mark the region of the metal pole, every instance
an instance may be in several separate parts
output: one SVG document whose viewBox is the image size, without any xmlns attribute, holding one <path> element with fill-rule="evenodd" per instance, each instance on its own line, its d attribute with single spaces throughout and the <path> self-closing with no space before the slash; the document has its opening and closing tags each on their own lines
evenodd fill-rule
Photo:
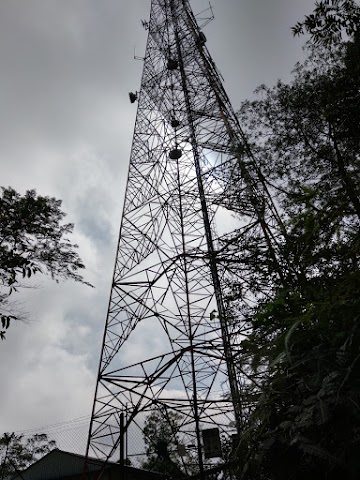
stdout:
<svg viewBox="0 0 360 480">
<path fill-rule="evenodd" d="M 125 480 L 124 456 L 124 454 L 125 448 L 124 450 L 125 445 L 124 438 L 125 440 L 124 423 L 124 414 L 122 411 L 120 414 L 120 425 L 119 423 L 120 431 L 120 440 L 119 444 L 120 448 L 120 457 L 119 461 L 120 467 L 120 480 Z"/>
</svg>

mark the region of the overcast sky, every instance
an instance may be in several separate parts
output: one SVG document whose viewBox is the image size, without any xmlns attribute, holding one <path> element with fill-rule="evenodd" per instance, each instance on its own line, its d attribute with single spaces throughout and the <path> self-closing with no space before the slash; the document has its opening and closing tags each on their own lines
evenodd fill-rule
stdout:
<svg viewBox="0 0 360 480">
<path fill-rule="evenodd" d="M 140 89 L 142 62 L 134 60 L 134 46 L 139 57 L 144 54 L 146 34 L 139 20 L 149 18 L 150 0 L 0 0 L 0 185 L 13 187 L 23 193 L 26 189 L 35 188 L 40 194 L 61 197 L 68 221 L 75 222 L 75 240 L 79 243 L 81 256 L 87 266 L 86 279 L 95 285 L 95 289 L 69 282 L 58 284 L 39 279 L 36 287 L 18 296 L 22 308 L 29 313 L 29 324 L 17 324 L 9 330 L 7 340 L 0 345 L 0 431 L 23 431 L 90 415 L 113 267 L 136 109 L 128 100 L 128 91 Z M 296 61 L 302 58 L 301 46 L 305 40 L 292 38 L 290 27 L 313 9 L 313 0 L 211 0 L 216 19 L 205 28 L 209 49 L 225 80 L 225 86 L 235 109 L 261 83 L 274 84 L 278 78 L 287 79 Z M 74 449 L 75 435 L 62 427 L 60 438 L 62 448 Z M 191 0 L 195 15 L 209 4 L 203 0 Z M 79 421 L 86 431 L 86 420 Z"/>
</svg>

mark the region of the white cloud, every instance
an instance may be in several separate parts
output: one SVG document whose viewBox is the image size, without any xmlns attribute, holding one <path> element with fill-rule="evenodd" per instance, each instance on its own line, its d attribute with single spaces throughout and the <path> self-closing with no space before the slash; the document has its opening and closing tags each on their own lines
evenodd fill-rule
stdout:
<svg viewBox="0 0 360 480">
<path fill-rule="evenodd" d="M 88 356 L 92 353 L 81 348 L 69 350 L 69 339 L 78 338 L 80 346 L 89 335 L 86 325 L 77 325 L 75 320 L 66 319 L 63 312 L 69 308 L 64 297 L 58 297 L 62 289 L 55 286 L 44 286 L 42 290 L 32 291 L 32 320 L 25 324 L 18 323 L 12 326 L 8 333 L 8 338 L 1 346 L 0 377 L 2 381 L 1 396 L 2 412 L 9 412 L 2 420 L 2 430 L 11 431 L 51 423 L 56 419 L 71 418 L 82 415 L 84 410 L 89 411 L 94 384 L 93 372 L 88 368 Z M 80 289 L 86 288 L 79 285 Z"/>
</svg>

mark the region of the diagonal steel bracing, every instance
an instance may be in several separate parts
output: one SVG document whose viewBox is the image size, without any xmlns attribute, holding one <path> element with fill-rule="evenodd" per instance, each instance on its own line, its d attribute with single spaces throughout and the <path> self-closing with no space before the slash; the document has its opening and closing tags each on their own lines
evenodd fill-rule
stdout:
<svg viewBox="0 0 360 480">
<path fill-rule="evenodd" d="M 132 147 L 120 235 L 103 342 L 87 451 L 87 455 L 99 458 L 117 460 L 120 431 L 120 413 L 127 410 L 126 430 L 134 422 L 142 426 L 145 414 L 155 406 L 181 413 L 183 437 L 192 437 L 197 446 L 200 465 L 202 461 L 200 430 L 213 424 L 227 430 L 230 421 L 240 429 L 243 420 L 244 408 L 240 401 L 241 380 L 235 367 L 234 358 L 238 357 L 237 336 L 234 329 L 227 300 L 228 282 L 233 272 L 219 258 L 226 258 L 226 251 L 220 250 L 216 225 L 227 232 L 232 229 L 224 223 L 222 215 L 234 189 L 235 179 L 238 195 L 244 199 L 244 207 L 241 213 L 243 225 L 265 242 L 267 229 L 279 219 L 255 161 L 249 152 L 242 132 L 190 7 L 188 0 L 152 0 L 147 44 Z"/>
</svg>

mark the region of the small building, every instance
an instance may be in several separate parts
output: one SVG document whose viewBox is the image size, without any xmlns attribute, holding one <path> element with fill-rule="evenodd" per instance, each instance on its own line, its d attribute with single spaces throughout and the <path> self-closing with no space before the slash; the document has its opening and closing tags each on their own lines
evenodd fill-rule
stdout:
<svg viewBox="0 0 360 480">
<path fill-rule="evenodd" d="M 101 480 L 165 480 L 165 476 L 160 474 L 128 466 L 122 467 L 119 463 L 108 462 L 105 464 L 101 460 L 91 459 L 88 462 L 87 474 L 84 469 L 85 461 L 85 456 L 63 451 L 58 449 L 54 449 L 42 458 L 21 472 L 12 477 L 12 480 L 55 480 L 59 479 L 66 480 L 97 480 L 101 472 Z"/>
</svg>

